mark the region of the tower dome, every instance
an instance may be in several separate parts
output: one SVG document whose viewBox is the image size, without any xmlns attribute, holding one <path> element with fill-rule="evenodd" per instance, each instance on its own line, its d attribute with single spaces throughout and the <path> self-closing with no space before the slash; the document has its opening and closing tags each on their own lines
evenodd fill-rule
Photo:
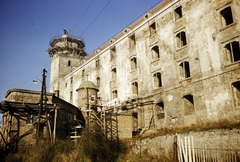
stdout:
<svg viewBox="0 0 240 162">
<path fill-rule="evenodd" d="M 75 91 L 78 91 L 80 89 L 87 89 L 85 88 L 90 89 L 96 89 L 94 90 L 99 91 L 98 88 L 93 82 L 89 81 L 83 81 L 80 85 L 78 89 Z"/>
</svg>

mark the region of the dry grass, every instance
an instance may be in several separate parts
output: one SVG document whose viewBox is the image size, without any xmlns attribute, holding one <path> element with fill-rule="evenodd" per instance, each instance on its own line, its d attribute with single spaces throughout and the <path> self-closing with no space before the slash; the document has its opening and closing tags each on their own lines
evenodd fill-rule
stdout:
<svg viewBox="0 0 240 162">
<path fill-rule="evenodd" d="M 228 120 L 218 120 L 220 121 L 210 122 L 202 122 L 197 124 L 193 124 L 190 126 L 179 125 L 171 127 L 172 128 L 164 128 L 157 130 L 150 130 L 145 132 L 144 134 L 136 136 L 136 138 L 152 138 L 158 136 L 170 134 L 183 133 L 185 133 L 193 131 L 195 132 L 204 131 L 218 129 L 229 129 L 240 128 L 240 123 L 233 122 Z"/>
</svg>

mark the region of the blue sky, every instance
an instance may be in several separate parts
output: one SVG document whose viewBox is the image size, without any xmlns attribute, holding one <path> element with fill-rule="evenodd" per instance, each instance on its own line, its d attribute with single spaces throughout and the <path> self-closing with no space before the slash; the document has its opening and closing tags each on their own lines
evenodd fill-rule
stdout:
<svg viewBox="0 0 240 162">
<path fill-rule="evenodd" d="M 50 60 L 51 60 L 46 51 L 49 46 L 49 42 L 53 37 L 62 35 L 62 30 L 64 29 L 68 30 L 70 34 L 82 38 L 86 45 L 86 52 L 89 54 L 111 38 L 149 10 L 162 0 L 0 0 L 0 56 L 0 75 L 0 101 L 4 101 L 4 95 L 9 88 L 18 88 L 36 90 L 41 90 L 41 84 L 35 84 L 31 81 L 37 78 L 41 79 L 42 69 L 45 68 L 48 70 L 47 79 L 47 87 L 49 87 L 50 69 Z M 106 9 L 102 10 L 106 5 Z"/>
</svg>

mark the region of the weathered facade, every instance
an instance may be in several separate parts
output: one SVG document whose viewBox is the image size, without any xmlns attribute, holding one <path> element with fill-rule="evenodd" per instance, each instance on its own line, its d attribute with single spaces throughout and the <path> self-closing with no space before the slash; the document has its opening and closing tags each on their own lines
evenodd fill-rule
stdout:
<svg viewBox="0 0 240 162">
<path fill-rule="evenodd" d="M 98 105 L 104 106 L 107 109 L 114 107 L 113 111 L 120 115 L 130 115 L 131 120 L 124 126 L 129 127 L 127 130 L 128 135 L 121 134 L 124 138 L 129 136 L 129 131 L 133 132 L 145 129 L 157 129 L 179 125 L 189 126 L 206 122 L 214 122 L 225 119 L 235 122 L 240 122 L 240 49 L 239 45 L 240 35 L 240 2 L 237 0 L 198 0 L 194 1 L 190 0 L 165 0 L 137 20 L 115 36 L 84 59 L 85 53 L 77 53 L 69 47 L 73 46 L 74 42 L 83 42 L 80 40 L 69 37 L 65 32 L 61 38 L 56 39 L 50 43 L 51 47 L 47 51 L 52 58 L 51 63 L 51 73 L 50 92 L 58 91 L 60 97 L 76 106 L 80 106 L 78 102 L 80 96 L 78 92 L 76 91 L 81 83 L 87 80 L 91 81 L 97 85 L 99 91 L 94 98 Z M 84 45 L 77 47 L 83 50 Z"/>
</svg>

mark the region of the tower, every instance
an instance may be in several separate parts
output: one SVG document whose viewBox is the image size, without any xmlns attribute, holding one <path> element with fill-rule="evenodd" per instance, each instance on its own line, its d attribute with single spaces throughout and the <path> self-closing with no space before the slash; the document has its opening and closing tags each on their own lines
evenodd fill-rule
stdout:
<svg viewBox="0 0 240 162">
<path fill-rule="evenodd" d="M 50 92 L 57 92 L 59 95 L 59 97 L 64 99 L 64 90 L 65 84 L 64 77 L 75 69 L 79 64 L 86 54 L 84 50 L 85 45 L 83 41 L 80 39 L 75 38 L 71 37 L 68 36 L 68 32 L 65 30 L 63 30 L 63 34 L 61 37 L 52 39 L 50 42 L 50 47 L 47 51 L 49 55 L 52 59 L 51 60 L 51 64 L 50 85 Z"/>
</svg>

